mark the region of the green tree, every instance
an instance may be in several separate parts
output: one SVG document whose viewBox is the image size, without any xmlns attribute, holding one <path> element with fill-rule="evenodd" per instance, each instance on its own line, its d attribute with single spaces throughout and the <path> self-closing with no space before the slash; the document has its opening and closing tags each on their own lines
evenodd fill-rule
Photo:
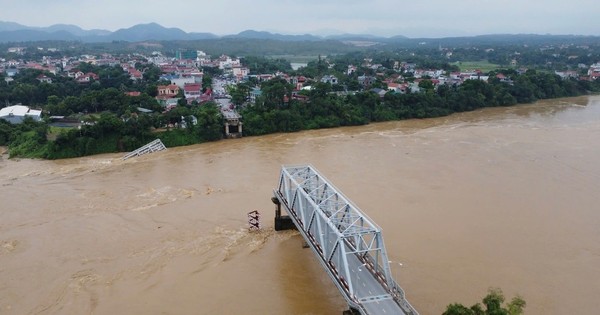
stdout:
<svg viewBox="0 0 600 315">
<path fill-rule="evenodd" d="M 251 88 L 251 83 L 249 83 L 243 82 L 245 83 L 240 83 L 234 86 L 229 86 L 228 88 L 228 92 L 231 96 L 232 103 L 239 106 L 246 102 L 250 94 Z"/>
<path fill-rule="evenodd" d="M 468 308 L 463 305 L 458 303 L 454 303 L 447 306 L 446 311 L 441 315 L 519 315 L 523 314 L 523 311 L 526 306 L 526 302 L 519 296 L 514 297 L 504 308 L 502 305 L 505 300 L 503 293 L 500 289 L 490 289 L 487 295 L 482 299 L 486 309 L 484 311 L 479 303 L 476 304 Z"/>
<path fill-rule="evenodd" d="M 293 87 L 289 84 L 283 79 L 279 78 L 275 78 L 268 81 L 263 82 L 261 86 L 262 94 L 261 98 L 262 98 L 265 107 L 271 109 L 276 108 L 280 108 L 284 103 L 285 98 L 291 98 L 291 94 Z"/>
<path fill-rule="evenodd" d="M 423 89 L 424 90 L 429 93 L 432 93 L 434 89 L 434 87 L 433 82 L 429 79 L 422 79 L 418 84 L 419 88 Z"/>
<path fill-rule="evenodd" d="M 196 130 L 198 137 L 200 141 L 213 141 L 221 139 L 223 136 L 223 117 L 219 110 L 217 106 L 214 102 L 208 102 L 200 106 L 194 111 L 194 115 L 196 116 L 198 123 Z"/>
<path fill-rule="evenodd" d="M 210 88 L 212 89 L 212 85 L 213 81 L 212 76 L 208 73 L 204 73 L 204 74 L 202 78 L 202 82 L 203 92 L 206 92 L 207 89 Z M 210 70 L 210 67 L 209 68 Z"/>
</svg>

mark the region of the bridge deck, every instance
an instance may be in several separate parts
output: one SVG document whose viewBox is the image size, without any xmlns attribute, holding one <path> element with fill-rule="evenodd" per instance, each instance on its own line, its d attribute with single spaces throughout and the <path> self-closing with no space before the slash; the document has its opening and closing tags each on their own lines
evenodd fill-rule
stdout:
<svg viewBox="0 0 600 315">
<path fill-rule="evenodd" d="M 273 191 L 280 205 L 284 206 L 286 211 L 346 300 L 351 308 L 363 314 L 405 314 L 414 315 L 418 314 L 404 297 L 404 292 L 392 277 L 380 228 L 354 205 L 313 167 L 309 165 L 282 167 L 278 190 Z"/>
</svg>

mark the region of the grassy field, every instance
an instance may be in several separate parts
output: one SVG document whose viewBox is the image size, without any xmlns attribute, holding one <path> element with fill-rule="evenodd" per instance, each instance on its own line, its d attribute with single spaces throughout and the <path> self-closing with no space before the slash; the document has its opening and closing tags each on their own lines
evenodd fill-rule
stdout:
<svg viewBox="0 0 600 315">
<path fill-rule="evenodd" d="M 57 136 L 62 133 L 64 132 L 68 132 L 68 130 L 75 128 L 73 127 L 58 127 L 50 126 L 47 135 L 47 140 L 52 141 L 56 140 Z"/>
<path fill-rule="evenodd" d="M 451 64 L 453 65 L 457 65 L 460 69 L 462 71 L 467 71 L 480 69 L 483 72 L 487 72 L 500 68 L 504 68 L 499 65 L 490 63 L 485 60 L 481 60 L 483 61 L 459 61 Z"/>
</svg>

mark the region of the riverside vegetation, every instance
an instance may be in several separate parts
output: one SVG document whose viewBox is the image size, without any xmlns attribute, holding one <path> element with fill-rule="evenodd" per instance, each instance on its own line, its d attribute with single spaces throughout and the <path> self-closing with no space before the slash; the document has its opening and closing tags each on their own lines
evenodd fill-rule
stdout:
<svg viewBox="0 0 600 315">
<path fill-rule="evenodd" d="M 99 74 L 100 80 L 84 85 L 78 84 L 69 78 L 47 74 L 54 83 L 41 83 L 35 78 L 42 73 L 37 70 L 22 70 L 10 85 L 0 80 L 0 100 L 7 102 L 40 105 L 47 114 L 79 117 L 84 122 L 80 128 L 62 129 L 50 128 L 47 120 L 38 123 L 30 121 L 14 126 L 0 119 L 0 145 L 7 146 L 11 157 L 21 157 L 54 159 L 76 157 L 102 153 L 130 151 L 158 137 L 169 147 L 192 144 L 221 139 L 223 118 L 215 103 L 193 104 L 182 103 L 166 113 L 155 100 L 157 83 L 161 70 L 150 64 L 135 64 L 144 74 L 143 81 L 133 82 L 120 67 L 99 66 L 83 63 L 79 66 L 83 72 L 91 71 Z M 520 103 L 528 103 L 541 99 L 575 96 L 600 90 L 600 82 L 572 79 L 564 79 L 549 71 L 532 69 L 520 74 L 514 69 L 500 69 L 489 72 L 489 81 L 467 80 L 461 85 L 441 85 L 437 87 L 427 78 L 419 82 L 420 92 L 403 94 L 388 92 L 382 97 L 370 89 L 376 87 L 385 87 L 379 79 L 366 89 L 357 82 L 358 73 L 340 76 L 340 84 L 336 85 L 315 81 L 311 90 L 299 92 L 306 100 L 295 99 L 292 94 L 294 87 L 281 77 L 262 82 L 251 80 L 230 88 L 232 100 L 242 115 L 245 135 L 252 136 L 280 132 L 291 132 L 310 129 L 357 125 L 393 120 L 436 117 L 493 106 L 508 106 Z M 361 54 L 355 53 L 331 58 L 331 62 L 326 64 L 321 58 L 292 73 L 311 77 L 340 72 L 332 64 L 345 66 L 350 58 L 364 58 Z M 271 65 L 265 58 L 247 57 L 256 66 L 290 71 L 289 64 L 275 59 Z M 205 68 L 204 87 L 211 85 L 211 75 L 220 75 L 219 71 Z M 258 86 L 263 93 L 252 103 L 248 102 L 250 90 Z M 435 60 L 434 65 L 451 72 L 456 66 Z M 128 96 L 123 91 L 142 91 L 140 96 Z M 154 110 L 151 114 L 138 113 L 138 107 Z M 494 76 L 501 72 L 509 81 L 502 81 Z M 425 66 L 430 66 L 432 61 L 417 59 Z M 192 123 L 192 116 L 197 118 L 197 124 Z"/>
<path fill-rule="evenodd" d="M 502 305 L 505 300 L 503 293 L 500 289 L 495 288 L 489 290 L 488 294 L 484 297 L 482 301 L 485 306 L 485 311 L 481 305 L 482 304 L 477 303 L 469 308 L 459 303 L 454 303 L 447 306 L 446 311 L 441 315 L 519 315 L 523 314 L 524 309 L 526 306 L 526 302 L 519 296 L 514 297 L 504 308 Z"/>
</svg>

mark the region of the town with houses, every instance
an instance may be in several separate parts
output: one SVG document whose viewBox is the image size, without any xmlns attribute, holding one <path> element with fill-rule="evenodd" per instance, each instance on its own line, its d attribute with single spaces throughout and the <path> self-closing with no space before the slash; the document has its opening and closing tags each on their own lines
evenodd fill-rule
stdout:
<svg viewBox="0 0 600 315">
<path fill-rule="evenodd" d="M 348 65 L 344 72 L 334 71 L 315 77 L 301 75 L 302 71 L 276 71 L 272 73 L 253 73 L 248 65 L 243 64 L 243 58 L 225 55 L 213 57 L 200 50 L 177 50 L 174 56 L 168 56 L 159 51 L 144 54 L 140 53 L 115 55 L 106 53 L 95 55 L 63 56 L 59 58 L 44 56 L 39 60 L 26 60 L 18 58 L 32 48 L 18 47 L 9 47 L 5 53 L 14 58 L 0 58 L 0 78 L 8 85 L 14 84 L 15 76 L 26 69 L 37 70 L 39 74 L 36 79 L 42 84 L 52 84 L 57 77 L 69 78 L 83 86 L 104 80 L 98 73 L 82 71 L 82 63 L 100 67 L 117 67 L 127 74 L 132 83 L 143 80 L 148 65 L 159 69 L 160 73 L 153 96 L 165 113 L 183 104 L 192 106 L 214 101 L 219 107 L 224 117 L 240 124 L 237 136 L 241 136 L 241 124 L 242 118 L 237 111 L 239 107 L 254 103 L 262 94 L 260 83 L 275 79 L 282 79 L 293 87 L 292 94 L 284 96 L 284 102 L 289 102 L 290 98 L 302 102 L 310 101 L 310 91 L 315 83 L 324 83 L 335 87 L 331 93 L 346 95 L 362 91 L 370 91 L 383 98 L 388 93 L 407 94 L 423 92 L 422 81 L 426 80 L 436 89 L 440 85 L 459 86 L 468 80 L 478 80 L 487 82 L 491 79 L 490 74 L 477 69 L 465 71 L 450 71 L 419 67 L 417 63 L 399 60 L 392 61 L 391 70 L 367 57 L 360 63 Z M 34 104 L 14 104 L 4 103 L 0 117 L 12 123 L 21 122 L 27 115 L 37 121 L 41 119 L 43 111 Z M 578 71 L 553 71 L 559 78 L 595 81 L 600 77 L 600 62 L 587 66 L 580 63 Z M 243 104 L 233 104 L 229 94 L 230 89 L 241 83 L 252 83 Z M 203 86 L 206 69 L 214 69 L 219 74 L 211 78 L 211 86 Z M 513 85 L 510 77 L 502 73 L 492 73 L 493 79 Z M 131 97 L 139 96 L 146 91 L 127 89 L 122 92 Z M 355 78 L 357 84 L 353 89 L 341 84 L 348 81 L 344 76 Z M 56 48 L 40 48 L 37 52 L 47 52 L 56 55 L 61 51 Z M 514 59 L 511 63 L 518 74 L 525 73 L 527 68 L 517 66 Z M 335 62 L 325 57 L 323 61 L 327 69 L 333 69 Z M 138 107 L 139 113 L 152 113 L 150 109 Z M 451 52 L 446 52 L 446 56 L 451 56 Z M 228 129 L 224 133 L 229 136 Z"/>
</svg>

